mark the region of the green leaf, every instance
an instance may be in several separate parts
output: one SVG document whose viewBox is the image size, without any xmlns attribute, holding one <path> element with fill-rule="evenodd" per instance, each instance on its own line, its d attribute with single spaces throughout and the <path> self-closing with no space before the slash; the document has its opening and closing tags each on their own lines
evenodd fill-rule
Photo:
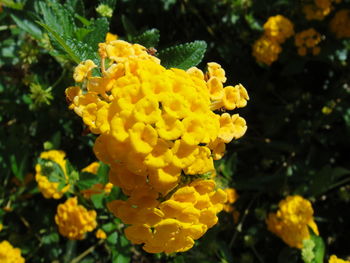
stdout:
<svg viewBox="0 0 350 263">
<path fill-rule="evenodd" d="M 112 245 L 115 245 L 117 242 L 118 238 L 118 234 L 116 231 L 114 232 L 108 236 L 107 241 L 109 243 Z"/>
<path fill-rule="evenodd" d="M 59 236 L 57 232 L 52 232 L 54 233 L 50 233 L 42 237 L 41 240 L 43 244 L 47 244 L 58 243 L 59 239 Z"/>
<path fill-rule="evenodd" d="M 48 3 L 44 2 L 38 2 L 39 6 L 42 16 L 41 22 L 45 24 L 52 29 L 55 33 L 64 37 L 72 37 L 76 29 L 75 25 L 74 20 L 69 10 L 68 10 L 62 5 L 59 2 L 53 1 Z"/>
<path fill-rule="evenodd" d="M 104 205 L 103 201 L 105 197 L 105 193 L 100 193 L 102 194 L 93 194 L 91 197 L 91 201 L 93 202 L 94 206 L 96 209 L 100 209 L 104 207 Z"/>
<path fill-rule="evenodd" d="M 137 32 L 134 26 L 130 20 L 124 15 L 122 15 L 121 18 L 122 23 L 127 36 L 127 38 L 130 42 L 132 38 L 131 36 L 138 34 L 137 33 Z"/>
<path fill-rule="evenodd" d="M 39 158 L 38 163 L 41 167 L 41 173 L 42 175 L 47 177 L 50 182 L 56 182 L 64 184 L 66 184 L 66 177 L 62 168 L 59 164 L 51 160 Z"/>
<path fill-rule="evenodd" d="M 137 43 L 146 47 L 146 48 L 155 47 L 156 47 L 159 41 L 160 35 L 159 30 L 155 29 L 152 29 L 148 30 L 143 33 L 142 34 L 132 38 L 132 42 L 135 43 Z"/>
<path fill-rule="evenodd" d="M 92 21 L 88 27 L 89 32 L 82 41 L 85 43 L 89 46 L 94 50 L 98 50 L 98 44 L 102 42 L 104 42 L 106 35 L 109 30 L 109 23 L 107 19 L 105 18 L 99 18 L 97 19 Z"/>
<path fill-rule="evenodd" d="M 315 243 L 314 252 L 315 257 L 312 263 L 323 263 L 324 261 L 325 249 L 325 245 L 323 239 L 319 236 L 315 235 L 312 231 L 313 230 L 309 230 L 311 233 L 311 238 L 314 242 Z"/>
<path fill-rule="evenodd" d="M 43 23 L 39 22 L 36 22 L 40 25 L 51 34 L 50 37 L 59 44 L 62 49 L 66 52 L 71 60 L 78 64 L 82 61 L 81 60 L 77 54 L 76 45 L 74 45 L 73 50 L 70 45 L 71 44 L 73 43 L 68 44 L 66 40 L 57 33 L 56 33 L 54 29 L 47 25 Z"/>
<path fill-rule="evenodd" d="M 38 40 L 40 40 L 42 37 L 42 30 L 34 23 L 27 17 L 24 15 L 23 14 L 11 13 L 10 15 L 11 17 L 17 25 L 20 28 L 24 31 L 31 35 L 34 38 Z"/>
<path fill-rule="evenodd" d="M 91 46 L 87 44 L 72 38 L 67 38 L 66 41 L 67 45 L 72 51 L 78 59 L 79 60 L 78 64 L 79 63 L 82 61 L 89 59 L 93 60 L 97 65 L 99 64 L 99 60 L 97 56 L 97 49 L 95 49 Z"/>
<path fill-rule="evenodd" d="M 178 68 L 186 70 L 191 67 L 196 66 L 200 63 L 203 57 L 207 47 L 206 41 L 195 41 L 193 42 L 187 43 L 171 47 L 163 50 L 159 52 L 159 57 L 161 60 L 161 64 L 167 68 Z"/>
<path fill-rule="evenodd" d="M 77 13 L 81 15 L 81 16 L 85 16 L 85 8 L 83 0 L 66 0 L 65 4 L 64 5 L 65 7 L 72 15 Z"/>
<path fill-rule="evenodd" d="M 108 177 L 109 171 L 109 166 L 101 162 L 99 164 L 98 172 L 97 170 L 97 175 L 99 179 L 99 182 L 103 184 L 107 184 L 109 181 L 109 175 Z"/>
<path fill-rule="evenodd" d="M 79 177 L 80 179 L 76 184 L 79 189 L 82 190 L 90 189 L 92 186 L 100 182 L 100 181 L 99 177 L 95 174 L 90 173 L 86 172 L 82 172 Z"/>
</svg>

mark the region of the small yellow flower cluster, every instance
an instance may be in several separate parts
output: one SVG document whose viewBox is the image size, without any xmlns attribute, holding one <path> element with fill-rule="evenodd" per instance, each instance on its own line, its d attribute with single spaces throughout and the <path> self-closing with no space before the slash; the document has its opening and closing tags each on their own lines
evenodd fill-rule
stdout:
<svg viewBox="0 0 350 263">
<path fill-rule="evenodd" d="M 195 67 L 191 68 L 186 71 L 176 68 L 166 69 L 160 65 L 159 59 L 149 54 L 143 46 L 119 40 L 114 40 L 99 44 L 99 52 L 101 59 L 101 77 L 92 76 L 92 69 L 98 67 L 91 61 L 84 61 L 77 66 L 74 73 L 75 82 L 82 82 L 82 87 L 71 87 L 66 90 L 66 96 L 71 103 L 70 107 L 80 116 L 91 131 L 99 135 L 95 142 L 94 151 L 99 160 L 110 165 L 109 181 L 114 185 L 122 188 L 123 192 L 129 197 L 127 201 L 116 200 L 110 205 L 110 209 L 127 224 L 132 224 L 126 231 L 128 237 L 136 244 L 145 243 L 144 248 L 150 252 L 166 251 L 167 253 L 186 250 L 193 246 L 193 240 L 198 238 L 217 221 L 216 215 L 222 208 L 225 194 L 222 190 L 214 191 L 215 182 L 202 180 L 189 183 L 192 175 L 201 175 L 216 172 L 212 160 L 222 158 L 225 150 L 225 144 L 244 135 L 247 128 L 245 120 L 237 114 L 231 115 L 227 113 L 217 114 L 213 111 L 224 108 L 230 110 L 246 106 L 249 99 L 246 89 L 240 84 L 235 86 L 224 86 L 226 78 L 224 69 L 218 63 L 208 63 L 208 69 L 206 73 Z M 189 182 L 180 187 L 180 181 Z M 104 65 L 106 57 L 109 65 Z"/>
<path fill-rule="evenodd" d="M 298 54 L 301 56 L 305 56 L 310 50 L 313 55 L 317 55 L 319 54 L 321 49 L 317 46 L 321 41 L 321 34 L 311 27 L 310 29 L 305 30 L 300 32 L 295 35 L 295 45 L 298 49 Z"/>
<path fill-rule="evenodd" d="M 90 197 L 94 194 L 99 194 L 105 192 L 103 193 L 109 194 L 111 191 L 113 187 L 113 185 L 112 183 L 108 183 L 104 185 L 101 184 L 97 184 L 93 185 L 90 189 L 82 190 L 81 193 L 83 194 L 84 198 L 92 198 Z M 94 174 L 98 175 L 97 174 L 99 167 L 99 163 L 97 162 L 93 162 L 82 170 L 82 172 L 86 172 Z M 84 178 L 80 178 L 83 180 L 84 180 Z"/>
<path fill-rule="evenodd" d="M 3 228 L 3 224 L 1 222 L 0 224 L 0 232 L 1 232 Z"/>
<path fill-rule="evenodd" d="M 329 258 L 329 263 L 350 263 L 350 261 L 348 261 L 340 259 L 335 255 L 331 255 L 330 260 Z"/>
<path fill-rule="evenodd" d="M 290 37 L 294 34 L 293 24 L 290 20 L 281 15 L 276 15 L 269 18 L 263 27 L 264 29 L 264 34 L 258 39 L 257 39 L 253 45 L 253 55 L 259 63 L 261 62 L 267 65 L 271 65 L 272 63 L 278 59 L 279 54 L 282 50 L 281 45 L 283 43 Z"/>
<path fill-rule="evenodd" d="M 303 6 L 303 11 L 305 15 L 307 20 L 322 20 L 328 15 L 329 15 L 333 8 L 333 3 L 339 3 L 342 1 L 340 0 L 315 0 L 311 3 L 307 4 Z"/>
<path fill-rule="evenodd" d="M 194 240 L 199 238 L 211 227 L 217 223 L 218 219 L 216 214 L 223 209 L 223 204 L 226 200 L 226 194 L 222 189 L 215 190 L 215 182 L 212 180 L 207 180 L 197 179 L 189 184 L 179 188 L 172 194 L 170 198 L 162 202 L 157 200 L 158 194 L 149 187 L 145 186 L 141 186 L 135 189 L 127 201 L 116 200 L 109 203 L 109 209 L 125 223 L 132 225 L 125 229 L 126 237 L 134 244 L 144 244 L 143 249 L 150 253 L 158 253 L 163 252 L 168 253 L 185 251 L 191 248 L 194 244 Z"/>
<path fill-rule="evenodd" d="M 310 202 L 302 197 L 297 195 L 295 196 L 289 196 L 283 200 L 279 204 L 279 210 L 275 213 L 270 213 L 266 221 L 268 226 L 268 230 L 278 236 L 287 244 L 291 247 L 293 247 L 301 249 L 303 246 L 302 244 L 303 240 L 310 238 L 310 234 L 308 228 L 309 226 L 313 231 L 314 233 L 318 235 L 318 229 L 316 224 L 313 219 L 313 210 Z"/>
<path fill-rule="evenodd" d="M 60 199 L 64 193 L 68 191 L 71 186 L 68 184 L 62 188 L 63 189 L 58 190 L 59 184 L 58 182 L 50 182 L 48 176 L 50 175 L 45 173 L 51 173 L 52 168 L 48 167 L 42 167 L 39 163 L 35 167 L 36 173 L 35 178 L 38 184 L 39 189 L 45 198 L 49 198 Z M 40 158 L 43 159 L 52 161 L 58 164 L 62 170 L 68 182 L 68 178 L 66 172 L 66 165 L 65 154 L 63 151 L 53 150 L 41 153 Z"/>
<path fill-rule="evenodd" d="M 18 248 L 14 248 L 9 242 L 5 240 L 0 243 L 0 262 L 3 263 L 24 263 L 25 261 L 25 260 L 21 255 L 21 250 Z"/>
<path fill-rule="evenodd" d="M 90 232 L 94 230 L 97 226 L 96 217 L 96 211 L 93 210 L 87 211 L 86 208 L 78 204 L 77 197 L 73 197 L 68 199 L 65 203 L 58 205 L 57 209 L 57 213 L 55 217 L 55 221 L 58 226 L 59 232 L 61 235 L 66 237 L 72 240 L 80 240 L 84 238 L 86 232 Z"/>
<path fill-rule="evenodd" d="M 330 22 L 330 30 L 334 33 L 337 38 L 349 38 L 350 36 L 350 10 L 348 9 L 343 9 L 339 11 L 338 11 L 335 15 Z"/>
<path fill-rule="evenodd" d="M 106 233 L 101 229 L 98 229 L 95 234 L 96 238 L 101 239 L 106 239 L 107 237 Z"/>
</svg>

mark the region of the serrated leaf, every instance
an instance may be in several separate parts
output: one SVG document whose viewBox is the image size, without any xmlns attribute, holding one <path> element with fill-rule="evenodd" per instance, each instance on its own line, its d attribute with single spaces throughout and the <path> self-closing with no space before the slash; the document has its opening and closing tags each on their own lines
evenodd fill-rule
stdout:
<svg viewBox="0 0 350 263">
<path fill-rule="evenodd" d="M 51 34 L 49 34 L 52 39 L 52 40 L 56 41 L 59 46 L 66 52 L 71 60 L 78 64 L 82 61 L 80 59 L 79 57 L 76 53 L 75 50 L 72 49 L 69 44 L 67 44 L 66 40 L 57 33 L 49 26 L 43 23 L 39 22 L 36 22 L 40 25 L 46 30 Z"/>
<path fill-rule="evenodd" d="M 161 60 L 161 64 L 167 68 L 178 68 L 186 70 L 191 67 L 196 66 L 200 63 L 203 57 L 207 47 L 206 41 L 195 41 L 193 42 L 187 43 L 171 47 L 160 51 L 158 56 Z"/>
<path fill-rule="evenodd" d="M 65 4 L 64 5 L 67 10 L 70 11 L 72 15 L 77 13 L 81 15 L 81 16 L 85 16 L 85 9 L 84 2 L 81 0 L 66 0 Z"/>
<path fill-rule="evenodd" d="M 75 30 L 75 25 L 74 20 L 70 12 L 62 5 L 55 1 L 49 3 L 43 2 L 39 2 L 39 6 L 42 16 L 41 22 L 46 24 L 48 26 L 58 34 L 65 37 L 73 37 Z"/>
<path fill-rule="evenodd" d="M 90 59 L 94 61 L 97 65 L 99 64 L 99 60 L 97 56 L 97 52 L 96 49 L 95 49 L 89 45 L 78 40 L 70 38 L 67 38 L 66 41 L 67 44 L 72 51 L 78 59 L 79 61 L 78 63 L 85 60 Z"/>
<path fill-rule="evenodd" d="M 146 48 L 155 47 L 156 47 L 159 41 L 160 35 L 159 30 L 155 29 L 152 29 L 148 30 L 143 33 L 142 34 L 132 38 L 132 42 L 135 43 L 137 43 L 146 47 Z"/>
<path fill-rule="evenodd" d="M 92 49 L 97 50 L 98 46 L 99 43 L 104 42 L 105 38 L 106 35 L 109 30 L 109 23 L 107 19 L 105 18 L 99 18 L 97 19 L 92 21 L 88 27 L 89 32 L 86 35 L 83 40 L 83 42 L 90 46 Z"/>
</svg>

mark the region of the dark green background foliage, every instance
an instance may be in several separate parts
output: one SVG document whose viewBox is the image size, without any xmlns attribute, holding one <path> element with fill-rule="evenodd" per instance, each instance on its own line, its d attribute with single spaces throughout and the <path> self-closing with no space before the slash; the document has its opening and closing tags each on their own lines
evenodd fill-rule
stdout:
<svg viewBox="0 0 350 263">
<path fill-rule="evenodd" d="M 265 221 L 267 213 L 276 209 L 278 202 L 288 195 L 299 194 L 312 201 L 319 230 L 326 247 L 325 262 L 331 253 L 345 258 L 350 256 L 349 238 L 350 220 L 349 206 L 350 198 L 350 165 L 349 161 L 350 133 L 350 73 L 349 62 L 350 40 L 337 40 L 328 29 L 329 20 L 333 17 L 334 11 L 322 21 L 306 21 L 301 11 L 301 1 L 283 0 L 145 0 L 91 1 L 72 0 L 62 1 L 11 1 L 5 0 L 0 15 L 0 166 L 0 207 L 5 209 L 0 209 L 0 220 L 6 228 L 0 232 L 0 241 L 6 239 L 21 249 L 28 262 L 68 262 L 90 248 L 95 248 L 79 262 L 238 262 L 242 263 L 259 262 L 302 262 L 300 251 L 289 248 L 279 239 L 267 231 Z M 219 224 L 208 232 L 190 251 L 176 255 L 148 255 L 138 246 L 132 246 L 123 236 L 120 222 L 101 208 L 106 201 L 105 196 L 95 196 L 86 206 L 100 211 L 99 223 L 108 235 L 107 241 L 98 243 L 91 233 L 86 240 L 73 243 L 58 235 L 54 221 L 54 214 L 59 201 L 46 200 L 39 194 L 34 181 L 25 184 L 25 176 L 33 172 L 40 152 L 50 149 L 64 149 L 71 164 L 78 170 L 95 160 L 92 151 L 94 135 L 87 133 L 81 121 L 68 107 L 64 93 L 65 88 L 73 84 L 72 71 L 79 61 L 89 58 L 96 60 L 97 43 L 102 42 L 108 30 L 129 41 L 156 48 L 164 66 L 177 66 L 185 69 L 200 62 L 199 67 L 204 69 L 206 62 L 219 62 L 226 71 L 229 85 L 241 83 L 248 89 L 250 100 L 247 107 L 237 112 L 247 120 L 248 130 L 245 136 L 238 141 L 230 144 L 224 158 L 216 163 L 221 185 L 236 188 L 240 196 L 234 207 L 242 214 L 238 224 L 233 224 L 232 215 L 221 213 Z M 298 57 L 292 38 L 283 44 L 283 51 L 278 60 L 269 67 L 257 64 L 251 53 L 252 44 L 262 33 L 262 26 L 269 16 L 281 14 L 293 21 L 296 32 L 313 27 L 324 35 L 319 56 Z M 101 3 L 115 8 L 111 18 L 102 17 L 95 9 Z M 335 9 L 350 8 L 350 1 L 343 0 Z M 325 105 L 333 110 L 329 115 L 321 112 Z M 118 189 L 113 189 L 113 196 L 120 196 Z M 81 184 L 77 188 L 85 189 L 87 185 Z M 175 55 L 182 60 L 171 59 Z M 181 48 L 172 46 L 183 44 Z"/>
</svg>

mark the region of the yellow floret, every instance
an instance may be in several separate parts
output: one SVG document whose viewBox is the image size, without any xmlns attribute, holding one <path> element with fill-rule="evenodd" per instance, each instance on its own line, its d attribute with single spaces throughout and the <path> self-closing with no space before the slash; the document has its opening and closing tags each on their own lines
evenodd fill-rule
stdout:
<svg viewBox="0 0 350 263">
<path fill-rule="evenodd" d="M 75 68 L 73 77 L 76 82 L 81 82 L 85 79 L 91 75 L 91 70 L 96 67 L 95 63 L 91 60 L 87 60 L 82 62 Z"/>
</svg>

